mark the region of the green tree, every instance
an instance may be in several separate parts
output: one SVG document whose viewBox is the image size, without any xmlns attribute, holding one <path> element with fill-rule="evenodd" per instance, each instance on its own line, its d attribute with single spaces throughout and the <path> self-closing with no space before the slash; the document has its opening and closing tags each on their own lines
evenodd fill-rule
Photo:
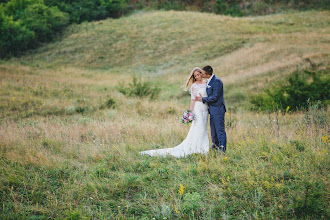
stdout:
<svg viewBox="0 0 330 220">
<path fill-rule="evenodd" d="M 38 4 L 34 4 L 27 7 L 24 11 L 23 15 L 20 19 L 23 25 L 24 25 L 32 31 L 34 31 L 36 35 L 36 39 L 35 40 L 43 42 L 47 41 L 53 38 L 54 34 L 59 31 L 63 29 L 68 23 L 69 19 L 67 14 L 62 12 L 56 7 L 48 7 L 43 4 L 39 3 Z"/>
<path fill-rule="evenodd" d="M 28 48 L 29 43 L 35 38 L 35 33 L 27 28 L 18 21 L 13 21 L 13 18 L 11 17 L 6 16 L 4 12 L 3 12 L 0 7 L 0 57 L 2 57 L 10 55 L 19 51 Z"/>
<path fill-rule="evenodd" d="M 42 0 L 10 0 L 0 5 L 0 57 L 3 57 L 14 54 L 18 54 L 23 51 L 31 48 L 35 48 L 40 42 L 45 42 L 52 39 L 55 35 L 68 25 L 69 19 L 68 15 L 62 12 L 56 7 L 47 7 Z"/>
</svg>

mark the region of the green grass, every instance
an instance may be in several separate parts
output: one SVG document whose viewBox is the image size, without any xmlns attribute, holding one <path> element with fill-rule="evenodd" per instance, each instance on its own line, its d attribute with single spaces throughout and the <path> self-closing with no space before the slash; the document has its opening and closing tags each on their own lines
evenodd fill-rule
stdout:
<svg viewBox="0 0 330 220">
<path fill-rule="evenodd" d="M 295 219 L 329 219 L 329 110 L 324 108 L 325 115 L 318 112 L 287 112 L 267 114 L 247 111 L 249 96 L 258 92 L 273 80 L 281 79 L 297 68 L 303 68 L 309 65 L 304 59 L 308 58 L 323 68 L 329 66 L 329 12 L 310 12 L 274 15 L 262 17 L 234 18 L 203 13 L 169 11 L 139 13 L 115 20 L 87 23 L 70 27 L 62 39 L 31 52 L 22 57 L 0 62 L 0 218 L 11 219 L 226 219 Z M 229 111 L 226 115 L 226 126 L 228 138 L 227 155 L 192 155 L 184 159 L 148 157 L 140 156 L 138 152 L 143 150 L 176 146 L 183 141 L 190 127 L 180 123 L 180 115 L 189 105 L 189 96 L 182 88 L 191 68 L 211 64 L 224 83 L 226 103 Z M 132 74 L 143 77 L 154 85 L 159 85 L 161 92 L 157 99 L 127 97 L 116 90 L 119 83 L 132 83 Z M 328 122 L 324 125 L 306 120 L 306 117 L 320 117 Z"/>
</svg>

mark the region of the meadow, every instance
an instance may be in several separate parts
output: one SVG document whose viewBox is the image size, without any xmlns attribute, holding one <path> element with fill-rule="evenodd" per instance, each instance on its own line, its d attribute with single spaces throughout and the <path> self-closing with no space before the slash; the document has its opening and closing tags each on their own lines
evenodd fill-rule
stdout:
<svg viewBox="0 0 330 220">
<path fill-rule="evenodd" d="M 329 107 L 318 110 L 312 106 L 304 111 L 293 112 L 289 105 L 286 112 L 254 112 L 250 110 L 249 98 L 275 81 L 285 78 L 292 70 L 308 68 L 311 62 L 321 68 L 329 68 L 329 11 L 313 11 L 288 13 L 265 16 L 235 18 L 211 14 L 192 12 L 156 11 L 146 12 L 142 11 L 122 18 L 71 25 L 62 37 L 35 50 L 26 52 L 23 56 L 0 61 L 0 219 L 295 219 L 329 219 Z M 143 150 L 175 146 L 183 141 L 190 127 L 182 124 L 180 118 L 182 111 L 189 106 L 189 94 L 183 91 L 183 85 L 192 67 L 211 64 L 224 83 L 225 100 L 227 105 L 226 122 L 228 141 L 226 156 L 212 152 L 207 155 L 192 155 L 183 159 L 150 157 L 138 155 Z M 161 93 L 155 98 L 128 97 L 118 91 L 118 87 L 131 83 L 133 75 L 158 87 Z"/>
</svg>

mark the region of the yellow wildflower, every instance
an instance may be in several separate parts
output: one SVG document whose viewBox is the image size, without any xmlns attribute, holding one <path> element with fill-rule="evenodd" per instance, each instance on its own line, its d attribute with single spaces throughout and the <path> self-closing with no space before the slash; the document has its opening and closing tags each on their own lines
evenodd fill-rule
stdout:
<svg viewBox="0 0 330 220">
<path fill-rule="evenodd" d="M 279 191 L 281 188 L 282 184 L 275 184 L 276 187 Z"/>
<path fill-rule="evenodd" d="M 287 105 L 286 112 L 288 112 L 290 108 L 289 105 L 288 107 Z"/>
<path fill-rule="evenodd" d="M 325 143 L 329 142 L 329 138 L 326 136 L 322 136 L 323 142 Z"/>
<path fill-rule="evenodd" d="M 228 161 L 228 157 L 225 157 L 224 160 L 225 162 Z"/>
<path fill-rule="evenodd" d="M 266 182 L 265 180 L 264 185 L 267 189 L 270 189 L 272 186 L 270 183 L 269 184 L 267 180 Z"/>
<path fill-rule="evenodd" d="M 185 188 L 181 183 L 180 186 L 179 193 L 181 196 L 184 192 L 184 188 Z"/>
<path fill-rule="evenodd" d="M 179 215 L 180 212 L 178 210 L 176 204 L 175 206 L 175 212 Z"/>
<path fill-rule="evenodd" d="M 12 101 L 15 101 L 16 97 L 12 97 Z"/>
</svg>

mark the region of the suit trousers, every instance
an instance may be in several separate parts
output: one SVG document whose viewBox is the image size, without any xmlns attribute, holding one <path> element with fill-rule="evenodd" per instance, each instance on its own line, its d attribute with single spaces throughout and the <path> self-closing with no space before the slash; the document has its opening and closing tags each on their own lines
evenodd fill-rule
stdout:
<svg viewBox="0 0 330 220">
<path fill-rule="evenodd" d="M 223 145 L 224 147 L 224 149 L 222 150 L 226 151 L 226 147 L 227 139 L 225 129 L 225 111 L 226 113 L 225 107 L 223 104 L 220 108 L 220 111 L 216 114 L 210 114 L 210 124 L 212 141 L 215 145 L 219 146 Z"/>
</svg>

